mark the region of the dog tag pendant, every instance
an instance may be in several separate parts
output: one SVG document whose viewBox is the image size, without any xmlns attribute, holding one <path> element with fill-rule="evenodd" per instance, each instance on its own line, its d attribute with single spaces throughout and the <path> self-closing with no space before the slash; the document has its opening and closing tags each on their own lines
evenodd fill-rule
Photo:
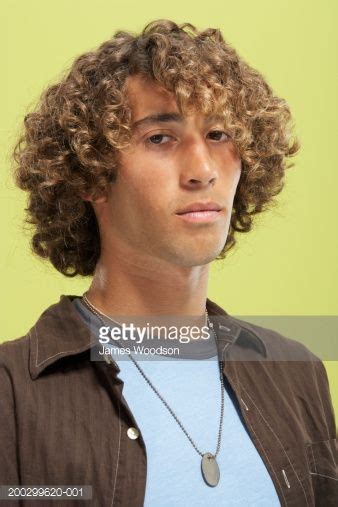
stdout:
<svg viewBox="0 0 338 507">
<path fill-rule="evenodd" d="M 213 487 L 217 485 L 220 477 L 220 473 L 218 465 L 215 456 L 208 452 L 203 455 L 201 463 L 202 475 L 205 481 L 208 485 Z"/>
</svg>

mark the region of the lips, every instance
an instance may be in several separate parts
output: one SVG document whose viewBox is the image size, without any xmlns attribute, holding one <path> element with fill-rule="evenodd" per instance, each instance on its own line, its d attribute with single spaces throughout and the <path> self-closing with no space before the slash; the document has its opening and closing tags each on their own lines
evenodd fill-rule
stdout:
<svg viewBox="0 0 338 507">
<path fill-rule="evenodd" d="M 200 202 L 196 202 L 183 208 L 176 212 L 176 214 L 180 215 L 193 212 L 214 211 L 220 211 L 223 209 L 222 206 L 215 202 L 208 202 L 204 203 Z"/>
</svg>

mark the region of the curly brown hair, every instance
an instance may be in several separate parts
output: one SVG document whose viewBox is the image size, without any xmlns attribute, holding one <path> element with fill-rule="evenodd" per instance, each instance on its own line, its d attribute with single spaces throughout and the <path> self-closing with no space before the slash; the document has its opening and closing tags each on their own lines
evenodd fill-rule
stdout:
<svg viewBox="0 0 338 507">
<path fill-rule="evenodd" d="M 34 227 L 31 245 L 34 253 L 49 260 L 58 271 L 69 277 L 93 275 L 100 253 L 100 238 L 97 220 L 91 203 L 83 199 L 83 195 L 90 195 L 95 199 L 108 185 L 116 180 L 118 169 L 117 152 L 129 144 L 131 137 L 131 112 L 128 102 L 125 83 L 127 76 L 137 74 L 145 75 L 175 94 L 179 110 L 183 115 L 192 107 L 206 114 L 217 112 L 223 114 L 226 127 L 239 151 L 242 163 L 241 175 L 234 200 L 230 225 L 226 244 L 217 259 L 223 259 L 227 251 L 235 245 L 235 232 L 251 231 L 254 215 L 266 210 L 283 187 L 285 169 L 294 165 L 286 162 L 286 158 L 295 154 L 299 147 L 298 140 L 292 136 L 291 115 L 287 102 L 275 95 L 261 74 L 249 66 L 224 39 L 219 29 L 209 28 L 201 32 L 189 23 L 179 25 L 169 20 L 155 20 L 145 26 L 142 32 L 136 35 L 125 31 L 117 31 L 112 38 L 102 44 L 94 51 L 87 52 L 76 59 L 64 78 L 44 91 L 35 110 L 24 118 L 24 130 L 14 149 L 13 156 L 17 166 L 14 173 L 15 182 L 20 188 L 29 192 L 26 221 Z"/>
</svg>

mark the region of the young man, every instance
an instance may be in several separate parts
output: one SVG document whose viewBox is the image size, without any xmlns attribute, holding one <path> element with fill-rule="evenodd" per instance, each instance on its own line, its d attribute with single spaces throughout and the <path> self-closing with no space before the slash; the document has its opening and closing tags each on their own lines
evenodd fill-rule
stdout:
<svg viewBox="0 0 338 507">
<path fill-rule="evenodd" d="M 94 276 L 84 296 L 62 295 L 59 302 L 47 308 L 26 336 L 0 345 L 1 396 L 0 401 L 0 482 L 5 485 L 40 485 L 43 496 L 47 486 L 91 486 L 91 500 L 68 497 L 68 505 L 121 506 L 292 506 L 337 505 L 336 429 L 327 376 L 322 362 L 304 346 L 273 331 L 231 317 L 206 297 L 210 261 L 223 258 L 235 242 L 235 232 L 249 232 L 255 214 L 265 210 L 282 187 L 287 158 L 297 152 L 298 144 L 291 136 L 289 110 L 286 102 L 275 96 L 261 75 L 246 64 L 224 40 L 219 30 L 197 31 L 192 25 L 160 20 L 149 24 L 139 36 L 121 31 L 95 51 L 82 55 L 75 61 L 67 77 L 46 91 L 37 110 L 25 117 L 25 132 L 15 151 L 17 185 L 29 193 L 28 219 L 35 227 L 32 243 L 34 252 L 50 261 L 65 276 Z M 189 344 L 194 361 L 157 355 L 157 360 L 139 361 L 130 353 L 124 359 L 108 354 L 115 337 L 101 350 L 95 338 L 111 324 L 120 325 L 123 315 L 130 321 L 150 315 L 150 322 L 174 316 L 180 322 L 208 323 L 208 339 Z M 42 505 L 57 505 L 45 497 Z"/>
</svg>

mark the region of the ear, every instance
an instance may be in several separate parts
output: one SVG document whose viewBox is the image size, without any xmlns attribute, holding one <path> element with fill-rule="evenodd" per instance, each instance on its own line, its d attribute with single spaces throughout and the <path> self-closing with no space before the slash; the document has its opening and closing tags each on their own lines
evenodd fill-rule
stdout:
<svg viewBox="0 0 338 507">
<path fill-rule="evenodd" d="M 85 194 L 81 193 L 80 196 L 84 201 L 88 201 L 94 203 L 103 203 L 108 201 L 108 194 L 107 190 L 104 190 L 99 192 L 90 194 Z"/>
<path fill-rule="evenodd" d="M 88 201 L 94 203 L 102 203 L 107 202 L 108 198 L 107 199 L 107 195 L 103 194 L 105 195 L 100 195 L 100 196 L 95 198 L 89 195 L 81 195 L 81 197 L 84 201 Z"/>
</svg>

